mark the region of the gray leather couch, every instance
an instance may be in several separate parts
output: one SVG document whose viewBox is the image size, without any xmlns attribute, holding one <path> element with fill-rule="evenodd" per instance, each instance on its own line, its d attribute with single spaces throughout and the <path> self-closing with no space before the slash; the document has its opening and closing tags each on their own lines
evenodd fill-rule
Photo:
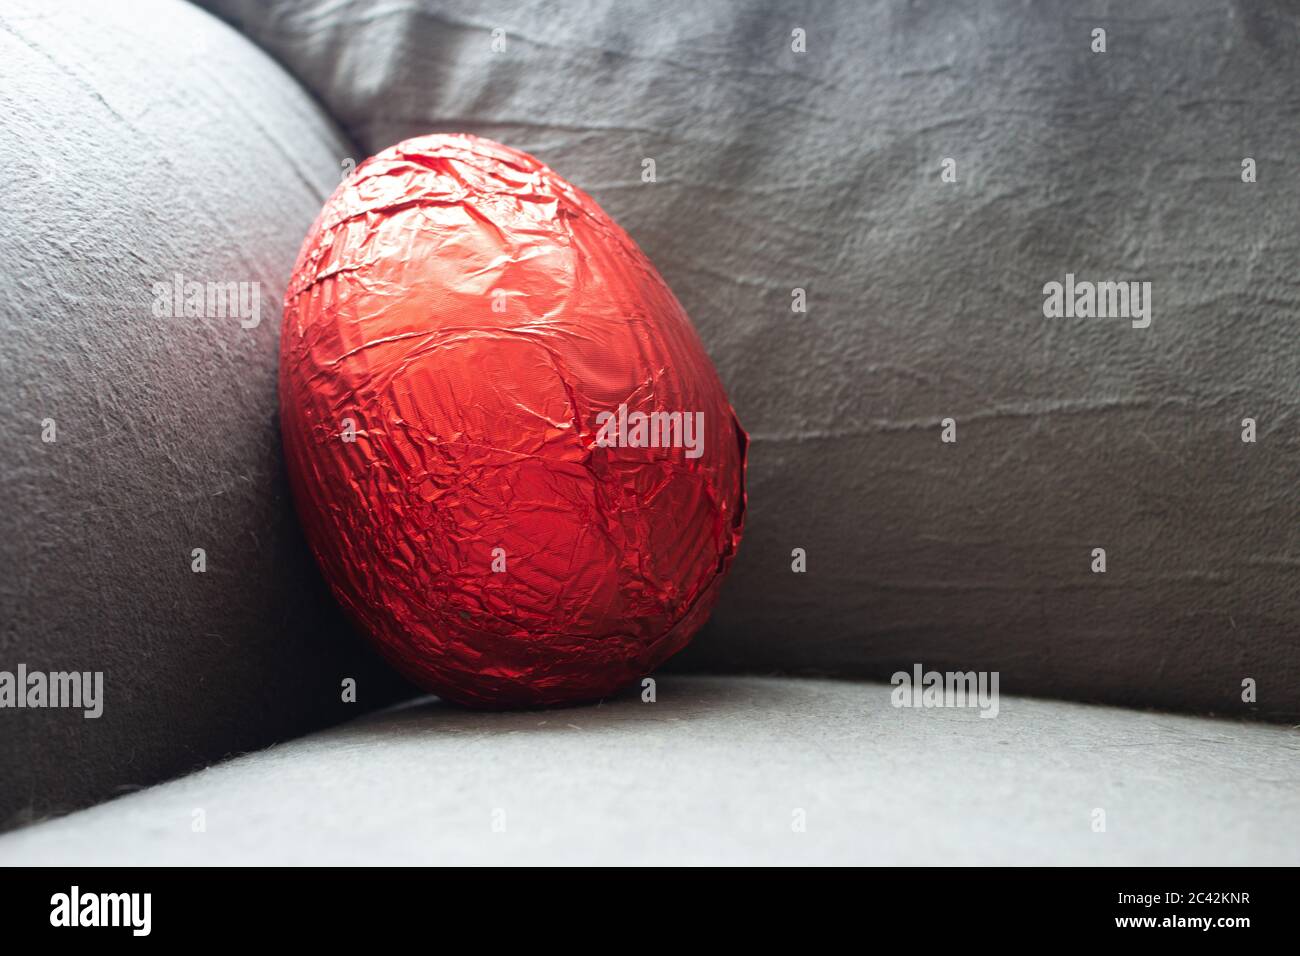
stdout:
<svg viewBox="0 0 1300 956">
<path fill-rule="evenodd" d="M 1300 863 L 1300 533 L 1297 310 L 1300 16 L 1289 3 L 1144 2 L 1097 17 L 1068 4 L 824 3 L 270 3 L 166 0 L 121 4 L 0 2 L 0 307 L 4 525 L 0 537 L 0 667 L 104 672 L 104 713 L 0 708 L 0 863 L 481 862 Z M 751 437 L 748 533 L 714 621 L 656 680 L 653 703 L 637 687 L 597 707 L 474 714 L 414 695 L 341 620 L 306 553 L 283 485 L 274 400 L 279 299 L 304 231 L 349 164 L 411 134 L 470 130 L 533 152 L 593 195 L 647 251 L 694 319 Z M 1044 316 L 1044 286 L 1066 278 L 1151 282 L 1151 323 Z M 999 709 L 898 707 L 890 676 L 914 668 L 999 674 Z M 259 282 L 259 317 L 158 317 L 154 285 L 184 279 Z M 642 159 L 656 159 L 657 182 L 641 181 Z"/>
</svg>

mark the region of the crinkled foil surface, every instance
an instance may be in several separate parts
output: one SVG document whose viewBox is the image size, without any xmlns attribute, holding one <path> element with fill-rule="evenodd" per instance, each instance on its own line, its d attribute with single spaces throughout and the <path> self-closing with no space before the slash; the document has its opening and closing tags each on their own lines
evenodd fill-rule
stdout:
<svg viewBox="0 0 1300 956">
<path fill-rule="evenodd" d="M 335 595 L 391 662 L 420 686 L 454 701 L 477 706 L 520 706 L 597 699 L 646 674 L 686 644 L 706 619 L 739 543 L 743 522 L 746 437 L 689 319 L 653 265 L 593 200 L 527 154 L 472 136 L 434 135 L 406 141 L 366 161 L 331 196 L 304 243 L 291 281 L 281 333 L 281 425 L 293 493 L 308 539 Z M 702 438 L 673 427 L 672 412 L 702 424 Z M 659 416 L 659 430 L 637 428 L 637 413 Z"/>
</svg>

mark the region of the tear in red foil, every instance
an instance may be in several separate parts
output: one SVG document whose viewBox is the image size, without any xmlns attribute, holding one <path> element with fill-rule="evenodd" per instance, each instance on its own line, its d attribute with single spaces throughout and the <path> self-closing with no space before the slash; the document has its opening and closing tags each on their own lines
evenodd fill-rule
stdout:
<svg viewBox="0 0 1300 956">
<path fill-rule="evenodd" d="M 305 241 L 291 280 L 282 329 L 280 400 L 285 451 L 293 493 L 308 539 L 336 597 L 393 664 L 416 684 L 445 698 L 474 706 L 520 706 L 596 699 L 646 675 L 686 644 L 707 618 L 742 535 L 746 438 L 686 313 L 642 251 L 592 200 L 530 155 L 469 135 L 432 135 L 406 141 L 366 161 L 331 196 Z"/>
</svg>

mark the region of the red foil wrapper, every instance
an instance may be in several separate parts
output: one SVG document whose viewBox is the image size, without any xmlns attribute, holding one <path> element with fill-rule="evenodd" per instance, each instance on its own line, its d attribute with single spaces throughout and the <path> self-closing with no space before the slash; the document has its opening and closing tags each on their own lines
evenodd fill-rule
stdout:
<svg viewBox="0 0 1300 956">
<path fill-rule="evenodd" d="M 594 201 L 530 155 L 469 135 L 432 135 L 406 141 L 366 161 L 332 195 L 304 242 L 290 285 L 282 329 L 280 396 L 284 446 L 294 498 L 310 544 L 335 595 L 393 665 L 424 689 L 477 707 L 552 704 L 600 698 L 645 675 L 687 644 L 708 616 L 742 536 L 746 439 L 690 320 L 653 265 Z"/>
</svg>

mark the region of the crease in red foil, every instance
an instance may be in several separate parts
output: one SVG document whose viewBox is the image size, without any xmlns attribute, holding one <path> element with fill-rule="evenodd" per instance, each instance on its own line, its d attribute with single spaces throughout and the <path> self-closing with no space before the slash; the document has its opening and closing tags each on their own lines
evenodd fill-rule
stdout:
<svg viewBox="0 0 1300 956">
<path fill-rule="evenodd" d="M 309 543 L 336 597 L 391 663 L 421 687 L 464 704 L 500 708 L 598 699 L 645 675 L 686 645 L 708 616 L 742 536 L 746 439 L 690 320 L 651 262 L 594 201 L 531 156 L 487 140 L 465 135 L 432 135 L 406 141 L 364 162 L 331 196 L 305 240 L 291 280 L 282 327 L 280 387 L 282 431 L 292 491 Z M 702 423 L 703 441 L 686 448 L 686 423 Z"/>
</svg>

